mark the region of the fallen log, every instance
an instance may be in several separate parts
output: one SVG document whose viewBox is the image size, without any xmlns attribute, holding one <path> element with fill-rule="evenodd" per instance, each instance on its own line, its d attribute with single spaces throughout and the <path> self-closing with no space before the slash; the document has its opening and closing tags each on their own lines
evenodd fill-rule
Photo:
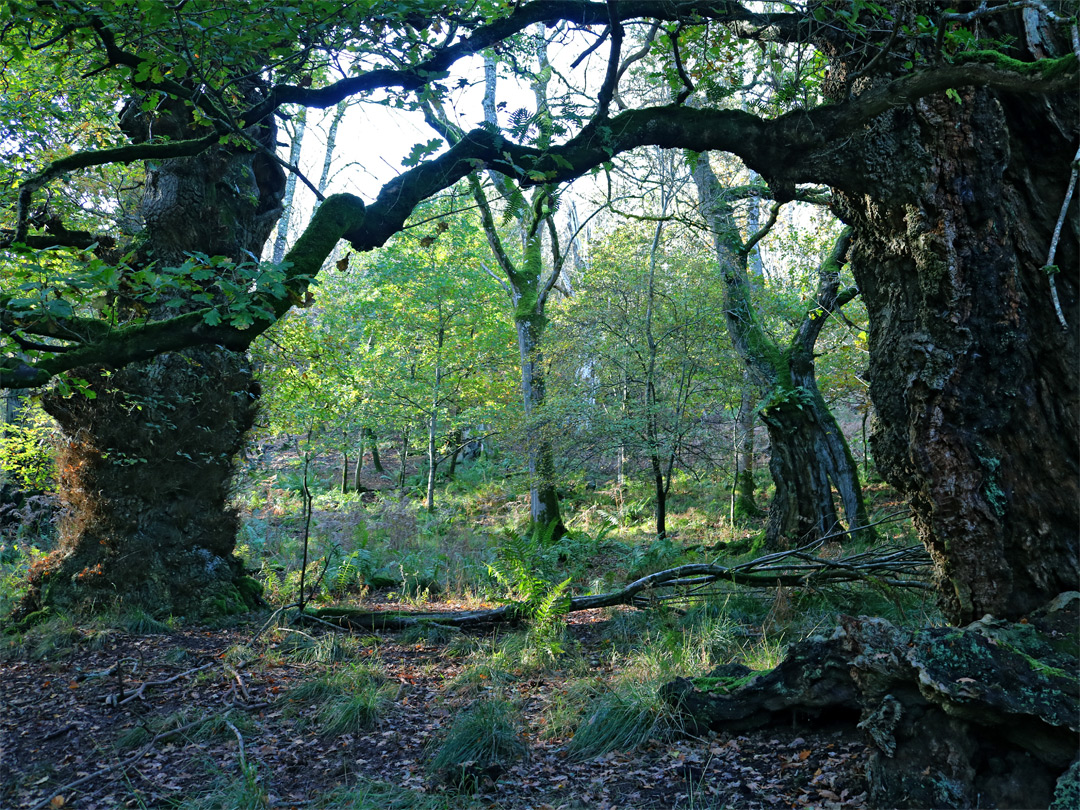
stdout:
<svg viewBox="0 0 1080 810">
<path fill-rule="evenodd" d="M 691 728 L 733 732 L 775 723 L 848 721 L 865 731 L 873 751 L 868 766 L 870 806 L 883 808 L 1078 807 L 1080 763 L 1080 593 L 1069 592 L 1018 624 L 987 617 L 964 628 L 943 627 L 903 630 L 882 619 L 845 617 L 830 637 L 814 637 L 791 646 L 784 661 L 771 671 L 755 673 L 737 664 L 722 667 L 699 679 L 678 679 L 662 688 L 663 697 L 679 710 Z"/>
<path fill-rule="evenodd" d="M 809 553 L 819 546 L 818 542 L 803 547 L 771 554 L 732 566 L 725 566 L 714 563 L 687 564 L 644 576 L 615 591 L 601 594 L 573 596 L 565 603 L 565 613 L 620 605 L 649 608 L 661 602 L 684 599 L 717 582 L 764 588 L 814 586 L 830 583 L 868 582 L 885 587 L 931 589 L 931 585 L 922 577 L 931 564 L 922 546 L 891 547 L 863 552 L 838 559 L 815 557 Z M 527 605 L 512 602 L 493 609 L 462 612 L 408 612 L 366 611 L 344 607 L 324 608 L 302 614 L 304 620 L 358 630 L 401 630 L 426 624 L 468 628 L 498 623 L 526 622 L 529 614 Z"/>
</svg>

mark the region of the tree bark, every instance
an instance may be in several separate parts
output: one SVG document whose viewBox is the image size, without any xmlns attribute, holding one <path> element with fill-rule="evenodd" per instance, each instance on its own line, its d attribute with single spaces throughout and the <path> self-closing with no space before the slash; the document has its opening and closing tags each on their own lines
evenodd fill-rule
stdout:
<svg viewBox="0 0 1080 810">
<path fill-rule="evenodd" d="M 936 562 L 944 612 L 953 623 L 965 623 L 987 614 L 1016 619 L 1058 593 L 1074 587 L 1080 577 L 1077 527 L 1080 523 L 1080 397 L 1077 202 L 1074 196 L 1057 249 L 1056 288 L 1064 323 L 1060 322 L 1045 265 L 1077 150 L 1075 94 L 1020 96 L 976 88 L 927 98 L 879 117 L 852 141 L 862 172 L 876 180 L 872 194 L 836 193 L 836 210 L 855 230 L 850 259 L 869 314 L 870 391 L 878 418 L 871 442 L 878 469 L 909 500 L 920 535 Z M 987 17 L 988 35 L 1026 42 L 1019 14 Z M 1033 58 L 1022 44 L 1020 58 Z"/>
<path fill-rule="evenodd" d="M 869 523 L 856 467 L 845 439 L 817 387 L 812 350 L 828 313 L 850 299 L 854 291 L 839 294 L 839 265 L 849 237 L 843 237 L 819 269 L 819 282 L 814 301 L 786 348 L 778 346 L 763 329 L 751 299 L 747 268 L 749 251 L 743 245 L 730 206 L 708 162 L 708 155 L 701 155 L 693 171 L 701 211 L 713 233 L 716 252 L 723 269 L 725 316 L 732 341 L 754 381 L 767 392 L 760 412 L 771 443 L 770 471 L 776 486 L 766 530 L 766 547 L 774 549 L 791 542 L 798 544 L 835 532 L 840 525 L 832 491 L 835 486 L 850 530 L 861 540 L 871 539 L 873 530 L 862 530 Z M 776 208 L 771 222 L 751 238 L 751 246 L 775 222 Z"/>
<path fill-rule="evenodd" d="M 756 518 L 763 514 L 755 499 L 754 458 L 755 437 L 754 433 L 755 407 L 754 387 L 748 373 L 744 373 L 743 382 L 740 395 L 740 404 L 735 423 L 735 478 L 733 488 L 733 517 Z"/>
<path fill-rule="evenodd" d="M 553 526 L 552 540 L 556 540 L 566 531 L 562 523 L 555 479 L 555 467 L 552 443 L 545 433 L 546 428 L 537 422 L 546 394 L 546 386 L 540 342 L 548 320 L 542 311 L 523 313 L 520 309 L 515 323 L 517 331 L 522 375 L 523 414 L 527 423 L 528 459 L 531 515 L 533 523 L 540 527 Z"/>
<path fill-rule="evenodd" d="M 1023 625 L 987 618 L 962 629 L 940 627 L 906 631 L 878 618 L 844 617 L 828 639 L 820 635 L 793 645 L 780 665 L 768 672 L 753 672 L 740 664 L 725 665 L 698 679 L 678 679 L 662 688 L 662 694 L 695 728 L 734 732 L 769 725 L 846 721 L 866 731 L 872 752 L 868 766 L 869 806 L 884 808 L 1048 807 L 1065 793 L 1071 773 L 1075 789 L 1080 681 L 1076 679 L 1080 593 L 1072 592 L 1031 615 Z"/>
<path fill-rule="evenodd" d="M 115 602 L 144 608 L 152 614 L 197 616 L 241 611 L 258 601 L 258 584 L 243 577 L 242 563 L 234 555 L 236 514 L 227 507 L 234 456 L 255 416 L 259 389 L 244 354 L 213 345 L 168 353 L 116 369 L 89 366 L 75 373 L 83 382 L 70 394 L 55 388 L 42 402 L 59 423 L 66 439 L 60 451 L 59 495 L 64 508 L 58 549 L 34 568 L 22 614 L 50 605 L 70 609 Z M 278 217 L 286 179 L 278 166 L 260 153 L 219 147 L 195 156 L 149 163 L 141 212 L 145 227 L 132 247 L 132 267 L 154 262 L 166 267 L 180 265 L 193 251 L 241 262 L 259 255 Z M 134 102 L 122 113 L 122 129 L 136 143 L 151 131 L 184 139 L 198 133 L 181 103 L 166 104 L 147 114 Z M 276 138 L 273 122 L 251 130 L 254 137 L 272 148 Z M 177 309 L 157 304 L 144 317 L 162 319 L 177 315 Z"/>
</svg>

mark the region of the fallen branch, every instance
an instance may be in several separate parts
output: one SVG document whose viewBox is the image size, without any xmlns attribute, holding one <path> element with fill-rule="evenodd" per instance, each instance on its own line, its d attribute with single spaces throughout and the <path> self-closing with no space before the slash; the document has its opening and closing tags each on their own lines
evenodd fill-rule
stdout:
<svg viewBox="0 0 1080 810">
<path fill-rule="evenodd" d="M 814 557 L 807 552 L 820 545 L 820 540 L 797 549 L 769 554 L 734 566 L 725 566 L 714 563 L 687 564 L 641 577 L 619 590 L 602 594 L 571 597 L 567 612 L 623 605 L 646 608 L 656 603 L 688 597 L 681 589 L 697 589 L 718 582 L 761 588 L 817 586 L 827 583 L 869 582 L 899 588 L 931 589 L 932 585 L 919 577 L 930 567 L 930 558 L 921 546 L 882 549 L 864 552 L 838 559 Z M 302 620 L 352 629 L 375 630 L 398 630 L 431 624 L 465 628 L 495 623 L 520 621 L 528 615 L 525 606 L 519 603 L 510 603 L 491 610 L 435 613 L 367 612 L 344 608 L 327 608 L 299 615 Z M 701 598 L 690 591 L 689 598 Z"/>
<path fill-rule="evenodd" d="M 176 681 L 184 677 L 207 669 L 215 665 L 212 662 L 199 667 L 187 670 L 167 679 L 156 681 L 149 681 L 143 682 L 135 692 L 122 699 L 118 700 L 116 705 L 124 705 L 136 699 L 142 699 L 146 688 L 152 686 L 158 686 L 167 685 Z"/>
</svg>

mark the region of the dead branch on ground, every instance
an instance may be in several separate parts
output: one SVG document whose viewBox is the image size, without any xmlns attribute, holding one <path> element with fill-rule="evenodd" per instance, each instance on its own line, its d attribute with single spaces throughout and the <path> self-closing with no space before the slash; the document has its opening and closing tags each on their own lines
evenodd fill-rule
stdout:
<svg viewBox="0 0 1080 810">
<path fill-rule="evenodd" d="M 645 609 L 663 602 L 690 601 L 707 597 L 706 588 L 719 583 L 765 588 L 788 587 L 819 587 L 823 585 L 862 582 L 889 588 L 930 590 L 934 586 L 926 579 L 932 561 L 923 546 L 897 546 L 881 547 L 834 559 L 812 555 L 828 537 L 795 549 L 773 553 L 731 566 L 709 563 L 688 564 L 653 573 L 638 579 L 615 591 L 593 595 L 574 596 L 569 601 L 567 612 L 624 605 Z M 324 608 L 312 614 L 301 614 L 301 620 L 351 629 L 376 630 L 396 630 L 431 624 L 462 628 L 522 620 L 528 615 L 525 606 L 519 603 L 509 603 L 490 610 L 434 613 L 366 612 L 345 608 Z"/>
</svg>

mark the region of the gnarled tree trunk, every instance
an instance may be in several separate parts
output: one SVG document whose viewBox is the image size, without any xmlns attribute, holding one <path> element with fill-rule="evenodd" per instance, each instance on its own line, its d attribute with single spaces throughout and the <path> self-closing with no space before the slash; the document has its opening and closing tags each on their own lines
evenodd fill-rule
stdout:
<svg viewBox="0 0 1080 810">
<path fill-rule="evenodd" d="M 730 205 L 705 155 L 701 155 L 693 171 L 701 211 L 713 233 L 715 250 L 723 268 L 725 316 L 732 342 L 754 380 L 766 393 L 760 414 L 768 430 L 771 448 L 770 470 L 776 487 L 766 531 L 766 546 L 772 549 L 791 542 L 804 543 L 838 531 L 841 525 L 832 493 L 835 486 L 850 530 L 862 539 L 872 535 L 863 499 L 857 468 L 842 433 L 817 388 L 813 349 L 827 314 L 844 305 L 856 291 L 839 291 L 839 265 L 846 250 L 848 237 L 842 236 L 831 255 L 819 269 L 819 282 L 814 301 L 786 348 L 775 343 L 761 325 L 751 298 L 747 269 L 749 249 L 743 245 Z M 775 208 L 772 220 L 758 235 L 752 235 L 750 246 L 775 222 Z"/>
<path fill-rule="evenodd" d="M 258 584 L 244 578 L 240 561 L 233 554 L 237 517 L 227 507 L 234 456 L 254 418 L 259 392 L 245 355 L 219 347 L 200 347 L 166 354 L 118 369 L 87 367 L 74 376 L 86 382 L 68 395 L 56 389 L 43 400 L 47 411 L 57 419 L 67 439 L 60 453 L 59 493 L 65 510 L 58 549 L 31 572 L 31 589 L 21 609 L 24 613 L 46 606 L 75 608 L 112 602 L 141 607 L 157 615 L 203 615 L 241 610 L 257 600 Z M 285 176 L 265 154 L 223 146 L 197 156 L 148 164 L 141 212 L 145 228 L 132 242 L 133 268 L 179 266 L 193 251 L 245 263 L 258 256 L 279 214 Z M 132 141 L 143 141 L 151 131 L 181 139 L 198 134 L 182 104 L 166 105 L 153 114 L 143 113 L 135 102 L 123 113 L 122 126 Z M 155 303 L 131 316 L 165 318 L 177 314 L 178 309 Z M 251 134 L 273 149 L 274 127 L 268 123 Z M 211 280 L 203 291 L 215 295 Z"/>
<path fill-rule="evenodd" d="M 1080 580 L 1078 532 L 1080 521 L 1080 399 L 1077 200 L 1074 195 L 1057 247 L 1056 299 L 1045 266 L 1078 148 L 1076 94 L 1048 97 L 1011 95 L 978 88 L 930 97 L 878 117 L 844 153 L 873 184 L 867 194 L 837 193 L 837 210 L 855 231 L 850 257 L 869 315 L 870 391 L 879 419 L 871 442 L 879 470 L 910 502 L 919 534 L 936 561 L 944 610 L 952 622 L 964 623 L 987 614 L 1015 619 Z M 994 36 L 1025 42 L 1018 13 L 986 18 Z"/>
</svg>

